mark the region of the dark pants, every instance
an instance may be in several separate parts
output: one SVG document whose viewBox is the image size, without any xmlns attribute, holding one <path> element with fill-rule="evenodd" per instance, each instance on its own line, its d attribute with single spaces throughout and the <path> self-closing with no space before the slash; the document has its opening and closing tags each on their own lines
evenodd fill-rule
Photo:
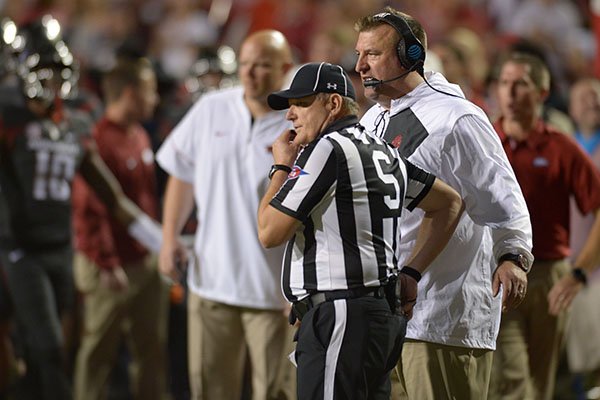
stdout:
<svg viewBox="0 0 600 400">
<path fill-rule="evenodd" d="M 9 321 L 12 317 L 12 303 L 8 289 L 6 281 L 5 273 L 0 263 L 0 323 L 4 323 Z"/>
<path fill-rule="evenodd" d="M 70 245 L 53 250 L 32 254 L 20 250 L 0 251 L 0 263 L 5 268 L 7 281 L 12 297 L 19 335 L 18 339 L 24 354 L 27 370 L 26 376 L 15 390 L 15 397 L 21 399 L 54 400 L 71 399 L 70 385 L 65 371 L 61 319 L 62 312 L 73 306 L 74 287 L 72 277 L 72 251 Z"/>
<path fill-rule="evenodd" d="M 303 318 L 298 334 L 298 341 L 296 349 L 298 400 L 314 399 L 339 400 L 347 399 L 358 400 L 390 399 L 390 382 L 389 375 L 399 359 L 406 330 L 406 321 L 404 317 L 392 315 L 387 300 L 374 297 L 361 297 L 353 299 L 344 299 L 324 302 L 309 311 Z"/>
</svg>

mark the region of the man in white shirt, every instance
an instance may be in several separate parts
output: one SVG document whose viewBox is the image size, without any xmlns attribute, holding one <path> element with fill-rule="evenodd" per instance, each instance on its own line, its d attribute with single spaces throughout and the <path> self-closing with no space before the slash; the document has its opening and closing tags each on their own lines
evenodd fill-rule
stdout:
<svg viewBox="0 0 600 400">
<path fill-rule="evenodd" d="M 260 199 L 268 184 L 267 174 L 272 162 L 271 145 L 281 132 L 291 126 L 285 119 L 285 111 L 272 111 L 267 104 L 267 94 L 282 88 L 286 74 L 292 65 L 290 48 L 284 36 L 278 31 L 259 31 L 248 37 L 242 45 L 239 57 L 239 74 L 242 86 L 213 92 L 201 98 L 174 129 L 158 153 L 158 162 L 170 175 L 165 196 L 163 218 L 164 239 L 160 257 L 161 271 L 172 276 L 177 274 L 176 264 L 186 258 L 184 249 L 175 242 L 196 201 L 198 226 L 188 280 L 190 291 L 188 310 L 190 383 L 194 399 L 240 399 L 247 348 L 252 370 L 252 391 L 254 399 L 272 399 L 276 397 L 276 376 L 284 361 L 283 350 L 288 328 L 284 312 L 285 302 L 280 290 L 280 273 L 283 248 L 264 250 L 258 241 L 256 212 Z"/>
<path fill-rule="evenodd" d="M 356 48 L 358 58 L 356 66 L 365 87 L 365 95 L 378 103 L 366 113 L 361 122 L 373 135 L 384 138 L 395 146 L 412 163 L 434 174 L 458 191 L 465 203 L 466 210 L 449 244 L 424 273 L 418 285 L 418 299 L 408 329 L 400 364 L 400 390 L 405 397 L 417 399 L 440 399 L 445 398 L 482 399 L 487 397 L 495 341 L 498 334 L 501 310 L 516 307 L 525 296 L 527 285 L 526 274 L 533 260 L 531 253 L 531 226 L 527 209 L 522 193 L 500 143 L 486 115 L 477 107 L 465 99 L 458 86 L 449 84 L 440 73 L 423 73 L 426 39 L 422 26 L 409 15 L 387 8 L 385 12 L 360 19 L 355 27 L 359 33 Z M 403 251 L 414 244 L 422 214 L 414 211 L 405 218 L 401 227 L 400 266 L 404 265 Z"/>
</svg>

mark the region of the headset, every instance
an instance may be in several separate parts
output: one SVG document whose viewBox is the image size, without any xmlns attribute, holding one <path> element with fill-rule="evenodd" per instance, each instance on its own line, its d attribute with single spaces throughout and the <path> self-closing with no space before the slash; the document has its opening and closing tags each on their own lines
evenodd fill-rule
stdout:
<svg viewBox="0 0 600 400">
<path fill-rule="evenodd" d="M 424 46 L 415 35 L 405 19 L 389 12 L 383 12 L 373 16 L 374 21 L 382 21 L 393 27 L 400 35 L 400 39 L 397 45 L 397 55 L 402 67 L 410 71 L 417 71 L 422 77 L 424 73 L 424 63 L 426 54 Z"/>
<path fill-rule="evenodd" d="M 424 72 L 424 64 L 426 53 L 424 46 L 421 42 L 415 35 L 405 18 L 389 12 L 382 12 L 373 16 L 373 21 L 381 21 L 393 27 L 400 35 L 400 39 L 397 45 L 397 56 L 402 67 L 408 70 L 399 76 L 386 80 L 378 80 L 376 79 L 362 84 L 366 87 L 373 87 L 399 79 L 405 76 L 412 71 L 416 71 L 424 80 L 427 85 L 433 90 L 446 95 L 463 99 L 462 97 L 434 88 L 425 77 Z"/>
</svg>

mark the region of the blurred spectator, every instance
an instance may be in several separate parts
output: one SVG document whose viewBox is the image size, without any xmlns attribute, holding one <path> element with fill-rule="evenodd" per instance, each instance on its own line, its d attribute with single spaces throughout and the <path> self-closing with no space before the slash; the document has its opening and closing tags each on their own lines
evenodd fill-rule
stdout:
<svg viewBox="0 0 600 400">
<path fill-rule="evenodd" d="M 496 56 L 496 61 L 495 66 L 492 70 L 488 87 L 489 96 L 487 104 L 487 110 L 492 120 L 498 119 L 501 112 L 497 96 L 497 80 L 499 72 L 499 67 L 502 61 L 508 54 L 515 53 L 523 53 L 530 54 L 540 59 L 547 65 L 546 57 L 544 52 L 536 43 L 522 39 L 510 44 L 504 51 L 499 52 Z M 549 93 L 543 98 L 545 99 L 542 105 L 542 119 L 550 125 L 564 133 L 573 134 L 575 129 L 571 120 L 564 110 L 566 110 L 565 101 L 555 84 L 553 79 L 550 83 Z"/>
<path fill-rule="evenodd" d="M 572 140 L 543 122 L 541 106 L 550 90 L 550 72 L 542 60 L 532 55 L 514 53 L 501 62 L 498 83 L 498 96 L 502 115 L 494 125 L 520 184 L 530 212 L 533 231 L 533 251 L 535 262 L 528 276 L 529 286 L 527 295 L 519 308 L 506 312 L 502 316 L 490 386 L 490 399 L 538 399 L 551 400 L 554 394 L 559 355 L 565 328 L 566 310 L 576 293 L 585 283 L 587 274 L 600 263 L 600 174 L 589 158 Z M 594 227 L 572 265 L 568 260 L 570 253 L 569 235 L 570 231 L 569 202 L 571 197 L 575 197 L 580 212 L 594 214 Z"/>
<path fill-rule="evenodd" d="M 570 90 L 569 105 L 569 113 L 574 122 L 576 127 L 575 138 L 579 143 L 593 159 L 597 160 L 596 164 L 600 167 L 600 80 L 593 78 L 582 78 L 573 84 Z"/>
<path fill-rule="evenodd" d="M 472 60 L 468 60 L 460 47 L 449 40 L 447 41 L 441 41 L 431 45 L 427 53 L 432 52 L 438 56 L 443 66 L 443 72 L 449 82 L 457 84 L 460 86 L 466 98 L 486 111 L 485 108 L 486 104 L 483 97 L 475 90 L 472 84 L 469 66 Z"/>
<path fill-rule="evenodd" d="M 256 1 L 235 2 L 231 18 L 227 25 L 226 39 L 235 47 L 249 33 L 265 29 L 275 29 L 282 32 L 288 39 L 295 57 L 298 61 L 304 59 L 308 48 L 310 39 L 315 31 L 316 15 L 315 10 L 317 6 L 315 0 L 254 0 Z"/>
<path fill-rule="evenodd" d="M 305 61 L 308 62 L 326 62 L 341 65 L 347 70 L 350 65 L 355 61 L 354 46 L 355 33 L 351 26 L 346 25 L 331 27 L 326 30 L 316 32 L 311 37 Z"/>
<path fill-rule="evenodd" d="M 341 65 L 346 71 L 352 81 L 356 91 L 356 101 L 359 106 L 359 110 L 356 114 L 360 117 L 374 104 L 371 100 L 364 96 L 364 91 L 361 78 L 354 70 L 356 57 L 354 48 L 355 38 L 355 33 L 351 25 L 338 25 L 315 33 L 312 37 L 306 58 L 306 62 L 327 62 L 333 64 Z"/>
<path fill-rule="evenodd" d="M 495 26 L 496 30 L 499 34 L 505 33 L 510 31 L 512 22 L 515 16 L 515 9 L 525 0 L 487 0 L 486 11 Z"/>
<path fill-rule="evenodd" d="M 423 26 L 428 35 L 428 42 L 433 43 L 447 38 L 449 32 L 458 27 L 464 27 L 475 32 L 476 35 L 482 36 L 487 33 L 492 26 L 492 23 L 486 12 L 484 5 L 486 3 L 479 1 L 457 0 L 431 0 L 427 1 L 415 0 L 396 1 L 401 4 L 400 8 L 408 14 L 412 15 L 417 19 L 423 22 Z"/>
<path fill-rule="evenodd" d="M 591 33 L 583 28 L 582 17 L 580 11 L 572 1 L 566 0 L 522 0 L 513 11 L 513 16 L 508 27 L 509 32 L 532 41 L 542 47 L 548 64 L 553 76 L 558 80 L 558 87 L 561 94 L 566 94 L 569 85 L 564 80 L 569 78 L 572 68 L 578 70 L 581 59 L 588 60 L 587 65 L 591 65 L 594 49 L 594 43 Z"/>
<path fill-rule="evenodd" d="M 466 79 L 470 86 L 471 96 L 470 100 L 475 102 L 478 106 L 482 107 L 486 81 L 488 77 L 490 68 L 489 56 L 488 51 L 493 51 L 486 48 L 487 43 L 482 38 L 476 31 L 463 27 L 454 27 L 448 34 L 448 41 L 454 45 L 461 53 L 464 59 L 466 70 Z"/>
<path fill-rule="evenodd" d="M 600 367 L 600 342 L 596 340 L 589 340 L 590 336 L 595 337 L 600 333 L 600 315 L 597 310 L 600 299 L 599 274 L 597 272 L 590 276 L 590 285 L 582 290 L 573 301 L 566 336 L 566 347 L 570 370 L 575 373 L 582 373 L 591 372 Z M 576 126 L 575 138 L 580 145 L 591 158 L 597 168 L 600 168 L 600 80 L 593 78 L 582 78 L 573 85 L 570 91 L 569 112 Z M 594 214 L 581 215 L 575 201 L 571 199 L 571 244 L 573 255 L 577 255 L 583 248 L 593 226 L 594 220 Z"/>
<path fill-rule="evenodd" d="M 201 47 L 215 46 L 218 38 L 218 27 L 214 25 L 203 10 L 199 6 L 199 0 L 166 0 L 163 14 L 154 29 L 150 51 L 159 62 L 165 73 L 177 79 L 183 79 L 199 56 L 199 51 Z"/>
<path fill-rule="evenodd" d="M 134 40 L 138 38 L 138 22 L 136 10 L 128 0 L 110 0 L 106 1 L 88 0 L 79 18 L 73 22 L 72 27 L 68 33 L 70 43 L 74 53 L 84 68 L 93 70 L 106 71 L 115 65 L 117 53 L 117 49 L 128 40 Z"/>
</svg>

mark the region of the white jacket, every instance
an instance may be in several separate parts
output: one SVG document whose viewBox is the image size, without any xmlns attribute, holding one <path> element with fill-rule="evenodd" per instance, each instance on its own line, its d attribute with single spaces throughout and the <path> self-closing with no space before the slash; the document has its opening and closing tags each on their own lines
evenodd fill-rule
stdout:
<svg viewBox="0 0 600 400">
<path fill-rule="evenodd" d="M 375 104 L 360 121 L 373 135 L 382 136 L 389 123 L 390 114 L 400 121 L 401 130 L 387 137 L 390 142 L 398 133 L 403 141 L 418 138 L 412 147 L 417 147 L 406 157 L 414 164 L 432 173 L 458 191 L 466 204 L 466 211 L 448 245 L 424 273 L 419 285 L 418 297 L 412 320 L 408 324 L 407 337 L 423 341 L 471 348 L 494 349 L 500 323 L 502 291 L 494 298 L 492 294 L 492 278 L 499 256 L 509 252 L 523 252 L 531 261 L 532 233 L 528 210 L 520 188 L 497 135 L 484 112 L 466 99 L 457 85 L 449 84 L 441 74 L 428 72 L 426 76 L 432 87 L 459 97 L 436 92 L 424 82 L 406 95 L 392 102 L 390 112 Z M 399 259 L 402 267 L 415 241 L 423 212 L 418 209 L 404 216 Z"/>
</svg>

